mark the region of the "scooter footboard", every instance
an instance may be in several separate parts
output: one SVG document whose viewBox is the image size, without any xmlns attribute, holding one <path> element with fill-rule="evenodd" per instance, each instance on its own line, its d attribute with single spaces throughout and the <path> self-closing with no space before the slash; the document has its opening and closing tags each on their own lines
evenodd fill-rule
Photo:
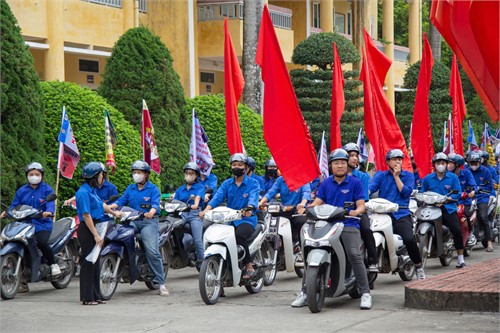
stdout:
<svg viewBox="0 0 500 333">
<path fill-rule="evenodd" d="M 375 241 L 375 245 L 377 249 L 380 245 L 381 246 L 385 249 L 385 238 L 382 234 L 378 232 L 374 232 L 373 235 Z"/>
<path fill-rule="evenodd" d="M 310 266 L 318 266 L 325 262 L 330 263 L 331 261 L 330 255 L 327 250 L 318 249 L 314 249 L 309 252 L 309 253 L 307 257 L 307 265 Z"/>
</svg>

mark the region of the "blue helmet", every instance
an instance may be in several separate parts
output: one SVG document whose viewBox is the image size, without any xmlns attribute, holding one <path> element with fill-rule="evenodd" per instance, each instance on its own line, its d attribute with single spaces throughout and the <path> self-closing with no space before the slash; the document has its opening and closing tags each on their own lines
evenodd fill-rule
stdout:
<svg viewBox="0 0 500 333">
<path fill-rule="evenodd" d="M 92 178 L 101 172 L 105 172 L 102 166 L 102 163 L 98 162 L 89 162 L 83 167 L 82 172 L 82 178 L 88 179 Z"/>
<path fill-rule="evenodd" d="M 349 160 L 349 156 L 347 152 L 343 149 L 342 148 L 338 148 L 331 152 L 328 159 L 328 163 L 329 163 L 336 160 L 343 160 L 347 161 Z"/>
<path fill-rule="evenodd" d="M 143 161 L 137 160 L 132 164 L 130 169 L 131 171 L 138 170 L 150 173 L 150 167 L 148 163 Z"/>
<path fill-rule="evenodd" d="M 253 169 L 251 170 L 255 170 L 256 166 L 256 164 L 255 160 L 251 157 L 247 157 L 247 165 Z"/>
<path fill-rule="evenodd" d="M 481 157 L 479 153 L 475 152 L 471 152 L 468 157 L 468 161 L 469 163 L 472 162 L 479 162 L 481 161 Z"/>
<path fill-rule="evenodd" d="M 265 166 L 266 168 L 269 167 L 277 167 L 277 166 L 274 159 L 272 158 L 270 159 L 269 159 L 265 162 Z"/>
<path fill-rule="evenodd" d="M 454 153 L 450 153 L 448 156 L 448 161 L 456 164 L 460 166 L 462 166 L 465 164 L 465 160 L 464 159 L 461 155 Z"/>
<path fill-rule="evenodd" d="M 489 160 L 490 156 L 489 155 L 486 151 L 480 151 L 479 153 L 480 157 L 484 158 L 485 160 Z"/>
</svg>

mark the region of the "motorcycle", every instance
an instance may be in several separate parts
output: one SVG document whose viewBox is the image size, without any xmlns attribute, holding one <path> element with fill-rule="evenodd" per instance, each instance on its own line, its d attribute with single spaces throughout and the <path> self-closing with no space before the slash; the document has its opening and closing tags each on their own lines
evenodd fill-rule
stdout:
<svg viewBox="0 0 500 333">
<path fill-rule="evenodd" d="M 243 280 L 243 266 L 242 261 L 245 255 L 244 247 L 236 245 L 235 228 L 229 223 L 241 219 L 242 211 L 231 209 L 227 207 L 218 207 L 205 213 L 205 220 L 212 222 L 204 234 L 205 257 L 202 263 L 199 276 L 199 288 L 202 299 L 208 305 L 216 304 L 223 291 L 223 287 L 240 286 L 245 286 L 246 290 L 251 294 L 259 293 L 262 289 L 265 272 L 270 265 L 272 258 L 272 249 L 266 239 L 266 226 L 262 223 L 258 223 L 253 234 L 248 239 L 250 255 L 255 272 L 252 278 Z"/>
<path fill-rule="evenodd" d="M 76 201 L 72 201 L 68 206 L 63 205 L 60 209 L 68 208 L 75 212 L 74 218 L 75 222 L 75 226 L 73 234 L 71 235 L 71 239 L 69 243 L 70 248 L 73 256 L 73 260 L 75 264 L 75 269 L 73 273 L 74 276 L 79 276 L 81 261 L 81 249 L 77 234 L 80 222 L 78 215 L 76 213 Z"/>
<path fill-rule="evenodd" d="M 294 245 L 292 240 L 291 221 L 284 216 L 280 216 L 280 213 L 293 211 L 294 206 L 284 206 L 279 202 L 271 202 L 264 207 L 267 212 L 264 219 L 267 229 L 267 233 L 266 237 L 274 251 L 273 252 L 271 267 L 265 274 L 264 283 L 265 287 L 273 284 L 277 271 L 295 272 L 298 277 L 303 277 L 303 266 L 302 253 L 294 254 Z M 302 259 L 302 265 L 299 264 Z"/>
<path fill-rule="evenodd" d="M 398 273 L 402 281 L 411 281 L 415 273 L 415 265 L 410 259 L 405 246 L 401 237 L 393 232 L 392 218 L 387 213 L 396 212 L 399 208 L 398 204 L 393 203 L 385 199 L 377 198 L 364 203 L 370 220 L 370 227 L 373 232 L 378 255 L 378 265 L 380 273 L 390 273 L 394 274 Z"/>
<path fill-rule="evenodd" d="M 136 280 L 143 281 L 150 290 L 155 290 L 159 288 L 159 285 L 153 281 L 155 275 L 148 263 L 142 242 L 140 233 L 135 234 L 134 229 L 129 222 L 143 220 L 143 213 L 129 207 L 125 206 L 120 209 L 122 216 L 120 220 L 123 224 L 117 224 L 110 226 L 104 239 L 104 245 L 101 253 L 100 268 L 100 290 L 104 300 L 109 300 L 113 295 L 116 290 L 118 283 L 128 283 L 133 284 Z M 159 230 L 159 248 L 163 263 L 164 278 L 166 279 L 168 272 L 168 256 L 166 251 L 164 245 L 168 238 L 167 233 L 170 227 L 169 223 L 160 223 Z"/>
<path fill-rule="evenodd" d="M 416 200 L 423 205 L 416 210 L 415 216 L 417 220 L 416 231 L 416 236 L 418 241 L 420 253 L 422 258 L 422 267 L 425 268 L 428 258 L 439 258 L 440 262 L 443 266 L 449 266 L 453 255 L 454 246 L 453 241 L 453 237 L 448 227 L 442 224 L 442 214 L 441 209 L 437 206 L 453 200 L 446 196 L 430 191 L 416 194 Z M 454 195 L 454 192 L 449 193 Z"/>
<path fill-rule="evenodd" d="M 319 206 L 311 207 L 306 210 L 307 221 L 302 228 L 302 247 L 304 255 L 306 259 L 306 290 L 309 310 L 314 313 L 320 312 L 324 303 L 325 297 L 337 297 L 348 294 L 353 298 L 360 298 L 361 296 L 357 288 L 356 280 L 344 249 L 344 246 L 341 240 L 341 235 L 345 225 L 341 221 L 346 219 L 347 211 L 345 208 L 324 204 Z"/>
<path fill-rule="evenodd" d="M 69 217 L 60 219 L 54 223 L 48 243 L 52 248 L 56 262 L 60 266 L 61 274 L 56 276 L 51 276 L 51 269 L 42 255 L 36 244 L 35 236 L 35 225 L 29 221 L 34 218 L 40 218 L 43 211 L 28 205 L 19 205 L 7 211 L 7 216 L 15 220 L 4 228 L 0 236 L 1 256 L 1 298 L 5 300 L 13 299 L 16 295 L 23 277 L 28 282 L 48 281 L 57 289 L 65 289 L 71 281 L 74 270 L 73 254 L 69 245 L 72 234 L 75 228 L 75 220 Z M 44 203 L 56 200 L 56 194 L 50 194 L 40 206 Z"/>
<path fill-rule="evenodd" d="M 494 241 L 499 235 L 499 229 L 498 220 L 495 221 L 490 218 L 490 216 L 494 215 L 493 213 L 496 206 L 496 197 L 490 196 L 488 204 L 488 211 L 487 213 L 489 226 L 491 231 L 491 237 Z M 488 244 L 488 240 L 486 240 L 483 228 L 481 224 L 475 222 L 473 230 L 473 233 L 477 242 L 481 242 L 484 248 L 487 248 Z M 492 193 L 490 191 L 484 190 L 479 187 L 477 193 L 488 194 Z"/>
</svg>

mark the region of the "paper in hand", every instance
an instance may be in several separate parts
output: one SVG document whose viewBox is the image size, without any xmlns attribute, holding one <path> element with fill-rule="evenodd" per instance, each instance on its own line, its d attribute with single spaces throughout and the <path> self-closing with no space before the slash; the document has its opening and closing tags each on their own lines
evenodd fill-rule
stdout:
<svg viewBox="0 0 500 333">
<path fill-rule="evenodd" d="M 96 244 L 91 252 L 85 259 L 91 263 L 95 263 L 97 260 L 99 256 L 101 250 L 101 246 L 97 244 Z M 100 237 L 103 239 L 107 230 L 108 225 L 108 221 L 100 223 L 99 223 L 95 225 L 95 227 Z"/>
</svg>

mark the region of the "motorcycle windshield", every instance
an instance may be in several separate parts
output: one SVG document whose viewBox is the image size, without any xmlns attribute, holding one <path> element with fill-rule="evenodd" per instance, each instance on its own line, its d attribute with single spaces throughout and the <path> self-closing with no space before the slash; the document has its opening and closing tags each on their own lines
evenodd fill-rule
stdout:
<svg viewBox="0 0 500 333">
<path fill-rule="evenodd" d="M 14 219 L 19 220 L 27 219 L 29 217 L 34 215 L 38 213 L 38 210 L 28 205 L 19 205 L 8 211 L 8 215 L 12 216 Z"/>
<path fill-rule="evenodd" d="M 322 205 L 308 208 L 306 212 L 306 216 L 314 220 L 329 220 L 327 221 L 343 220 L 345 219 L 346 211 L 344 208 L 325 204 Z"/>
</svg>

